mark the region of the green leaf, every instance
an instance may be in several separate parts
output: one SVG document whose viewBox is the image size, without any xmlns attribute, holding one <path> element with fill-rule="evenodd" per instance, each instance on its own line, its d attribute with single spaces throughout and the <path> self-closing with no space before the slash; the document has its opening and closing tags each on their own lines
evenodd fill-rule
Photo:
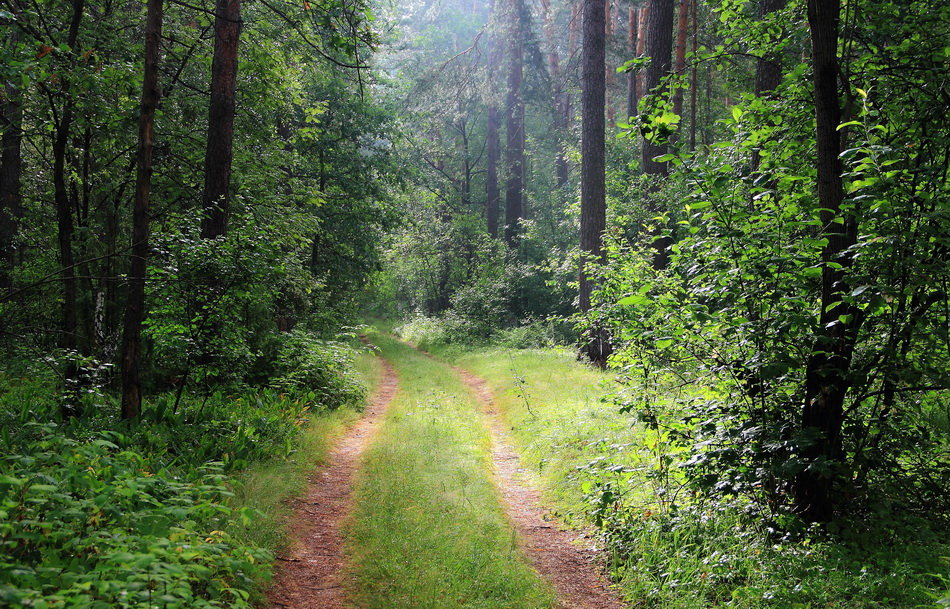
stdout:
<svg viewBox="0 0 950 609">
<path fill-rule="evenodd" d="M 632 295 L 623 298 L 617 301 L 617 305 L 624 306 L 640 306 L 650 302 L 650 298 L 646 296 L 642 295 Z"/>
</svg>

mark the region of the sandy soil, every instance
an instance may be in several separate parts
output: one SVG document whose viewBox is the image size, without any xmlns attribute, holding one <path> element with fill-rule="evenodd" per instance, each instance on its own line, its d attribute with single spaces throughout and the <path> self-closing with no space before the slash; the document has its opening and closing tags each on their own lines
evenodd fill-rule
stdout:
<svg viewBox="0 0 950 609">
<path fill-rule="evenodd" d="M 513 445 L 508 427 L 494 404 L 492 393 L 484 380 L 461 368 L 454 369 L 478 397 L 491 432 L 492 440 L 492 457 L 499 488 L 504 501 L 507 514 L 519 533 L 523 549 L 537 571 L 554 587 L 559 599 L 558 609 L 621 609 L 624 605 L 615 591 L 609 585 L 598 564 L 596 552 L 582 532 L 563 529 L 551 518 L 546 516 L 538 492 L 522 467 Z"/>
<path fill-rule="evenodd" d="M 372 439 L 397 389 L 397 375 L 389 363 L 381 359 L 384 375 L 382 382 L 370 401 L 363 417 L 340 438 L 328 456 L 327 465 L 315 472 L 305 495 L 296 502 L 294 515 L 290 525 L 292 544 L 278 559 L 278 566 L 274 581 L 267 595 L 267 606 L 273 609 L 342 609 L 347 607 L 342 579 L 344 562 L 341 526 L 350 512 L 353 480 L 361 455 Z"/>
</svg>

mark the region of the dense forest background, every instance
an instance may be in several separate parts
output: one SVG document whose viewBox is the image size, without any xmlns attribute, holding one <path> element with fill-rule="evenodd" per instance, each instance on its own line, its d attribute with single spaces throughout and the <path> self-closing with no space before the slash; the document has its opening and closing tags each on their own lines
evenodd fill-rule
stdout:
<svg viewBox="0 0 950 609">
<path fill-rule="evenodd" d="M 632 540 L 710 520 L 774 541 L 815 536 L 919 544 L 932 589 L 950 588 L 945 563 L 936 563 L 950 514 L 950 295 L 950 131 L 950 7 L 937 0 L 584 0 L 476 0 L 372 4 L 361 0 L 71 1 L 0 0 L 0 358 L 0 443 L 7 458 L 0 466 L 0 518 L 36 525 L 0 524 L 0 543 L 10 555 L 0 574 L 19 573 L 18 585 L 1 589 L 7 602 L 28 603 L 66 584 L 44 570 L 15 571 L 90 525 L 69 515 L 79 500 L 121 530 L 140 506 L 135 491 L 116 493 L 114 509 L 75 488 L 131 484 L 134 471 L 169 472 L 168 486 L 147 491 L 169 512 L 140 518 L 157 532 L 241 516 L 214 509 L 226 475 L 256 460 L 290 454 L 301 418 L 359 400 L 363 391 L 352 370 L 353 334 L 366 318 L 398 320 L 396 332 L 422 346 L 567 347 L 617 375 L 613 405 L 649 434 L 657 458 L 649 472 L 666 521 L 644 519 L 618 501 L 631 477 L 605 460 L 588 495 L 592 517 L 621 562 L 637 559 Z M 223 582 L 249 577 L 250 542 L 200 555 Z M 53 567 L 94 560 L 90 544 L 62 554 Z M 150 536 L 130 533 L 108 543 L 146 553 Z M 240 585 L 188 595 L 248 601 Z M 113 478 L 103 483 L 88 469 L 108 456 Z M 183 528 L 202 547 L 203 524 Z"/>
</svg>

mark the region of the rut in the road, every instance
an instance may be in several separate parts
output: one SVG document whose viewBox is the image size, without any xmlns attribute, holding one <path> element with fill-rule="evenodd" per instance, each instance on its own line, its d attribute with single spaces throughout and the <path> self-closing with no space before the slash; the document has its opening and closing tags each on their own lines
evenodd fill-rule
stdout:
<svg viewBox="0 0 950 609">
<path fill-rule="evenodd" d="M 394 369 L 386 360 L 379 358 L 385 374 L 381 383 L 372 397 L 362 418 L 345 433 L 328 456 L 327 465 L 316 472 L 311 479 L 306 494 L 298 501 L 290 527 L 293 544 L 279 559 L 279 566 L 272 586 L 268 593 L 268 605 L 275 609 L 343 609 L 347 607 L 342 579 L 344 568 L 343 539 L 340 528 L 350 511 L 353 480 L 362 453 L 369 444 L 397 390 L 397 377 Z"/>
<path fill-rule="evenodd" d="M 525 474 L 505 422 L 495 406 L 491 391 L 484 380 L 464 369 L 453 368 L 478 398 L 490 429 L 492 442 L 491 452 L 498 483 L 507 513 L 519 534 L 524 551 L 535 568 L 554 588 L 558 597 L 558 609 L 621 609 L 623 604 L 618 595 L 609 585 L 597 563 L 595 553 L 580 533 L 559 528 L 557 523 L 545 519 L 539 494 Z"/>
</svg>

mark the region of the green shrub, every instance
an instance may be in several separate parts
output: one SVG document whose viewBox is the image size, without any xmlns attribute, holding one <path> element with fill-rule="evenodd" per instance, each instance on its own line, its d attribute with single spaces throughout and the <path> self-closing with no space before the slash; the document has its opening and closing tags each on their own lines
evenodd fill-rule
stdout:
<svg viewBox="0 0 950 609">
<path fill-rule="evenodd" d="M 488 344 L 512 348 L 536 348 L 557 346 L 571 344 L 576 341 L 576 334 L 569 324 L 556 319 L 542 320 L 529 320 L 513 327 L 502 327 L 500 320 L 493 326 L 465 316 L 453 309 L 434 317 L 418 316 L 396 327 L 394 331 L 397 335 L 423 349 L 442 347 L 451 345 L 483 346 Z"/>
<path fill-rule="evenodd" d="M 335 409 L 346 404 L 359 404 L 365 395 L 366 389 L 353 369 L 354 350 L 341 342 L 320 339 L 305 331 L 294 331 L 283 336 L 274 361 L 273 374 L 269 382 L 272 388 L 304 396 L 310 401 L 328 409 Z"/>
<path fill-rule="evenodd" d="M 419 316 L 395 328 L 394 333 L 424 350 L 434 347 L 456 344 L 470 344 L 485 343 L 485 338 L 479 338 L 476 325 L 451 310 L 438 316 L 431 317 Z"/>
<path fill-rule="evenodd" d="M 8 606 L 108 608 L 126 606 L 161 606 L 166 608 L 247 607 L 252 581 L 260 577 L 271 556 L 260 549 L 234 544 L 223 531 L 233 518 L 249 518 L 252 514 L 231 512 L 221 501 L 227 494 L 220 466 L 209 464 L 182 478 L 157 468 L 145 454 L 120 448 L 117 434 L 105 434 L 87 443 L 67 438 L 54 425 L 36 426 L 41 439 L 27 446 L 23 453 L 6 456 L 0 463 L 0 605 Z"/>
<path fill-rule="evenodd" d="M 546 320 L 532 320 L 511 328 L 498 329 L 492 337 L 492 343 L 499 346 L 517 349 L 525 349 L 564 346 L 576 344 L 577 336 L 572 326 L 567 322 L 553 318 Z"/>
</svg>

